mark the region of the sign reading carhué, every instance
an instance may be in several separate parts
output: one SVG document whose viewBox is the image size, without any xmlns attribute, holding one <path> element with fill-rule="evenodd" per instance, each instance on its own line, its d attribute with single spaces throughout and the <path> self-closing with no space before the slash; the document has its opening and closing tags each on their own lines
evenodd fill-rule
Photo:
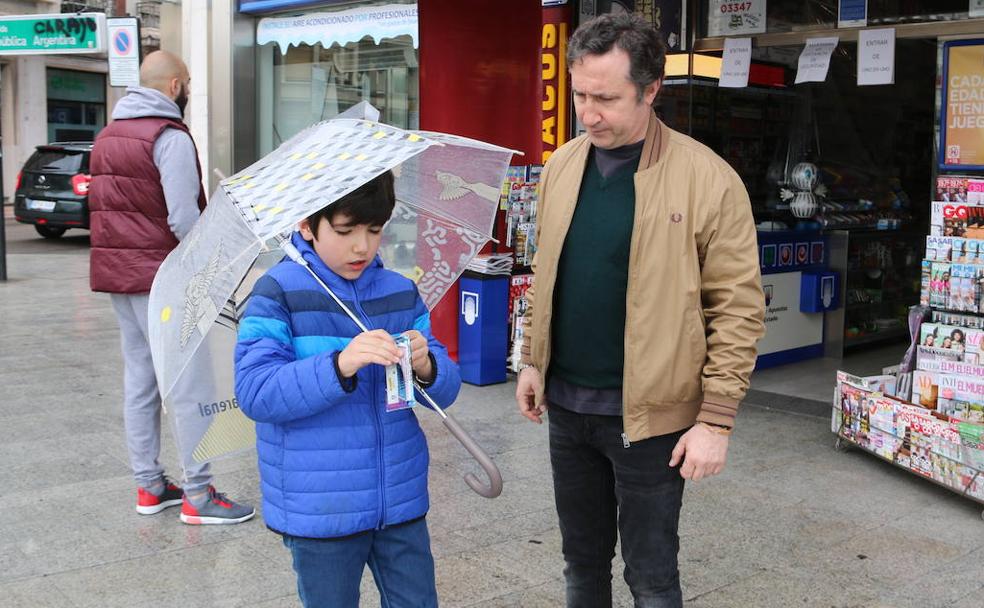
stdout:
<svg viewBox="0 0 984 608">
<path fill-rule="evenodd" d="M 82 13 L 78 14 L 63 14 L 8 16 L 0 16 L 0 55 L 29 54 L 63 54 L 100 53 L 105 51 L 105 42 L 106 18 L 104 13 Z"/>
</svg>

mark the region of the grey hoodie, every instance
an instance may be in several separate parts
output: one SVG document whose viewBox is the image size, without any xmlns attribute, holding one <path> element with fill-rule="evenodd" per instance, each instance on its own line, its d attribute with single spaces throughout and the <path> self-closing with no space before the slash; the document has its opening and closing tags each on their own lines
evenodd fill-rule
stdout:
<svg viewBox="0 0 984 608">
<path fill-rule="evenodd" d="M 201 185 L 196 164 L 196 151 L 190 135 L 178 129 L 166 129 L 156 141 L 153 150 L 154 162 L 158 169 L 168 211 L 168 223 L 171 230 L 179 241 L 189 232 L 199 216 L 198 201 L 199 189 Z M 116 105 L 112 114 L 113 120 L 149 117 L 161 117 L 182 120 L 182 114 L 175 102 L 155 89 L 143 87 L 129 87 L 126 94 Z"/>
</svg>

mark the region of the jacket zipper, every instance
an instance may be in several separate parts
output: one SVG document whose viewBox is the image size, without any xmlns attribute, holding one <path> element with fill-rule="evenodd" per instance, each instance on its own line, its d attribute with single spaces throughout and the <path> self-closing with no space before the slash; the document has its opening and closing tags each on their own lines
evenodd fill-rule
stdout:
<svg viewBox="0 0 984 608">
<path fill-rule="evenodd" d="M 384 430 L 378 405 L 378 371 L 373 364 L 370 368 L 371 404 L 373 412 L 373 420 L 377 437 L 377 457 L 379 492 L 378 508 L 379 516 L 376 529 L 383 529 L 385 525 L 385 463 L 383 454 L 384 438 Z M 371 329 L 369 318 L 361 307 L 357 290 L 353 281 L 351 281 L 354 305 L 365 326 Z"/>
</svg>

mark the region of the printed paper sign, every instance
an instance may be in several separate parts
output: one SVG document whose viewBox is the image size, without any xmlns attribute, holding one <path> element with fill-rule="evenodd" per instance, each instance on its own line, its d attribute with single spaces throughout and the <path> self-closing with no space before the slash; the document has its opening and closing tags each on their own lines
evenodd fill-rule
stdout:
<svg viewBox="0 0 984 608">
<path fill-rule="evenodd" d="M 970 0 L 968 12 L 970 17 L 984 17 L 984 0 Z"/>
<path fill-rule="evenodd" d="M 879 85 L 894 84 L 895 31 L 892 27 L 887 29 L 862 30 L 858 32 L 858 59 L 857 82 L 858 86 L 869 85 Z"/>
<path fill-rule="evenodd" d="M 738 34 L 753 34 L 766 32 L 766 0 L 747 0 L 743 1 L 709 0 L 708 5 L 708 36 L 726 36 Z"/>
<path fill-rule="evenodd" d="M 729 88 L 743 88 L 748 86 L 751 56 L 751 38 L 726 38 L 722 60 L 722 69 L 719 86 Z"/>
<path fill-rule="evenodd" d="M 839 0 L 838 5 L 838 28 L 859 27 L 865 27 L 867 24 L 867 0 Z"/>
<path fill-rule="evenodd" d="M 800 55 L 795 83 L 812 82 L 824 82 L 828 73 L 831 56 L 839 41 L 838 37 L 824 37 L 806 39 L 806 44 Z"/>
</svg>

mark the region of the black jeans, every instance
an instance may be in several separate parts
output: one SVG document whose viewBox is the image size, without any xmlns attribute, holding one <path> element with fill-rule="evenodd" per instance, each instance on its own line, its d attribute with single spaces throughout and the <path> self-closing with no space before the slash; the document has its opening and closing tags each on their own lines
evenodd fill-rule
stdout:
<svg viewBox="0 0 984 608">
<path fill-rule="evenodd" d="M 611 564 L 618 534 L 621 538 L 625 580 L 633 595 L 636 608 L 669 608 L 682 607 L 682 593 L 679 580 L 678 559 L 679 542 L 678 527 L 684 483 L 677 467 L 669 468 L 671 453 L 683 431 L 648 439 L 623 447 L 621 417 L 578 414 L 553 405 L 549 412 L 550 453 L 565 566 L 567 608 L 609 608 L 611 604 Z"/>
</svg>

